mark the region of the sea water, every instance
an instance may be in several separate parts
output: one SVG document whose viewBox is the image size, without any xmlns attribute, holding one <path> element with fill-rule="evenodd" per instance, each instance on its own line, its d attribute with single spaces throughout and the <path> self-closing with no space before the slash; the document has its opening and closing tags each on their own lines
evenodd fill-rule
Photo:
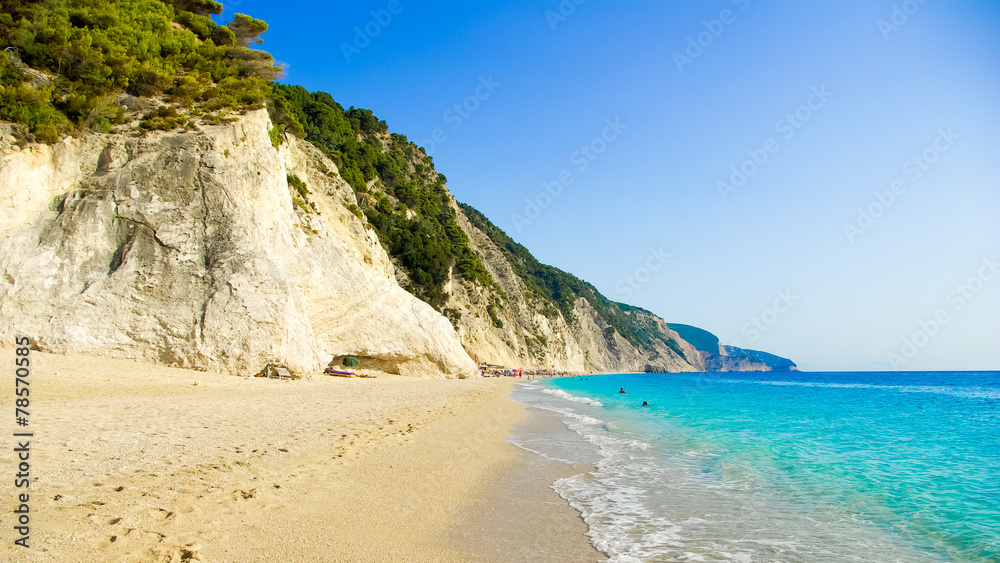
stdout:
<svg viewBox="0 0 1000 563">
<path fill-rule="evenodd" d="M 822 562 L 828 561 L 889 562 L 1000 561 L 1000 372 L 898 373 L 765 373 L 599 375 L 519 383 L 512 397 L 542 415 L 560 417 L 566 432 L 537 435 L 525 432 L 511 438 L 513 443 L 552 459 L 590 463 L 595 470 L 554 482 L 553 489 L 583 514 L 593 544 L 615 562 L 642 561 Z"/>
</svg>

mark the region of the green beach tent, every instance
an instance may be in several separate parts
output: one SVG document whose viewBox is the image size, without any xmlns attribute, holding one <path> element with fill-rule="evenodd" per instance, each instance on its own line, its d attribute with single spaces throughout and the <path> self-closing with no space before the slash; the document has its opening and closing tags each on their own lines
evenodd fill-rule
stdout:
<svg viewBox="0 0 1000 563">
<path fill-rule="evenodd" d="M 344 366 L 351 367 L 355 367 L 360 364 L 360 360 L 353 356 L 346 356 L 342 362 Z"/>
</svg>

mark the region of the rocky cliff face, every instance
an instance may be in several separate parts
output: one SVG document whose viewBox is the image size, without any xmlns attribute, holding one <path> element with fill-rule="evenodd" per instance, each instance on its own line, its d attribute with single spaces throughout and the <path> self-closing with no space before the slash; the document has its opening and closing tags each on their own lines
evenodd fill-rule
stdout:
<svg viewBox="0 0 1000 563">
<path fill-rule="evenodd" d="M 721 354 L 702 352 L 707 371 L 715 371 L 719 372 L 732 371 L 794 371 L 798 369 L 795 363 L 788 359 L 764 352 L 740 348 L 735 346 L 723 345 Z"/>
<path fill-rule="evenodd" d="M 460 226 L 467 235 L 471 246 L 499 287 L 489 288 L 453 281 L 449 287 L 450 300 L 447 304 L 466 349 L 477 361 L 500 365 L 532 367 L 584 372 L 699 371 L 703 369 L 701 356 L 660 318 L 641 310 L 633 311 L 635 323 L 646 327 L 659 336 L 642 348 L 634 345 L 611 327 L 585 298 L 576 298 L 570 316 L 531 291 L 513 268 L 509 259 L 488 235 L 471 223 L 463 210 L 455 206 Z M 680 353 L 666 344 L 669 338 L 676 341 Z"/>
<path fill-rule="evenodd" d="M 154 361 L 188 367 L 253 373 L 269 361 L 285 364 L 296 374 L 316 373 L 331 360 L 351 353 L 372 366 L 400 374 L 470 376 L 477 371 L 448 320 L 395 284 L 392 265 L 373 233 L 345 206 L 355 202 L 353 192 L 337 177 L 336 167 L 309 144 L 290 137 L 276 150 L 269 141 L 269 116 L 262 110 L 248 113 L 233 124 L 184 133 L 155 133 L 144 136 L 98 135 L 65 139 L 53 146 L 33 145 L 14 151 L 7 141 L 0 159 L 0 338 L 9 341 L 16 334 L 32 335 L 41 349 L 57 352 L 80 352 Z M 289 173 L 305 182 L 301 190 L 289 185 Z"/>
</svg>

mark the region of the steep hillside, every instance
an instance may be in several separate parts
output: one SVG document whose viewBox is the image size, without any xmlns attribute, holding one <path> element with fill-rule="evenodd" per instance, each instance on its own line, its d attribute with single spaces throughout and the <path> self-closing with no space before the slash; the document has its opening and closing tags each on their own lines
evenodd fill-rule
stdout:
<svg viewBox="0 0 1000 563">
<path fill-rule="evenodd" d="M 703 329 L 689 325 L 673 323 L 668 323 L 668 326 L 675 331 L 685 340 L 692 344 L 698 351 L 713 354 L 719 354 L 724 353 L 724 349 L 721 344 L 717 336 Z"/>
<path fill-rule="evenodd" d="M 471 244 L 496 282 L 498 287 L 476 287 L 469 284 L 452 284 L 453 298 L 448 305 L 459 314 L 457 326 L 467 348 L 478 360 L 509 365 L 516 360 L 522 364 L 557 367 L 561 369 L 599 371 L 695 371 L 704 368 L 697 350 L 668 328 L 663 320 L 647 311 L 608 300 L 590 284 L 560 270 L 540 263 L 525 249 L 472 207 L 462 204 L 459 224 L 468 234 Z"/>
<path fill-rule="evenodd" d="M 336 163 L 341 176 L 354 188 L 360 210 L 395 263 L 397 282 L 451 319 L 470 355 L 478 361 L 493 364 L 579 371 L 686 371 L 703 368 L 701 356 L 652 313 L 609 301 L 589 284 L 551 266 L 541 264 L 473 208 L 457 204 L 445 185 L 446 178 L 435 170 L 431 159 L 405 136 L 389 133 L 387 125 L 367 110 L 343 107 L 325 92 L 310 93 L 298 86 L 275 85 L 271 115 L 278 127 L 311 141 Z"/>
<path fill-rule="evenodd" d="M 401 285 L 440 311 L 448 298 L 443 289 L 453 272 L 477 284 L 488 286 L 493 283 L 469 245 L 466 235 L 458 225 L 451 195 L 445 186 L 446 178 L 434 169 L 431 159 L 418 147 L 401 135 L 389 133 L 386 123 L 377 119 L 370 110 L 351 108 L 346 110 L 325 92 L 308 93 L 303 87 L 274 84 L 271 115 L 278 127 L 311 142 L 337 164 L 340 176 L 354 189 L 357 197 L 356 213 L 365 217 L 399 267 L 397 271 Z"/>
</svg>

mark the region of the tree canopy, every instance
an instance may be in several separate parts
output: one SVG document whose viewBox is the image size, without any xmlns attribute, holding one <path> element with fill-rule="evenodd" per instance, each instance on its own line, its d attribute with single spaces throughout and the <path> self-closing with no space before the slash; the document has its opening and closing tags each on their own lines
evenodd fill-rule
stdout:
<svg viewBox="0 0 1000 563">
<path fill-rule="evenodd" d="M 76 128 L 95 128 L 106 131 L 124 118 L 121 108 L 112 103 L 116 95 L 123 93 L 139 96 L 167 95 L 170 101 L 185 107 L 201 104 L 207 111 L 261 107 L 269 94 L 269 85 L 279 70 L 268 53 L 248 48 L 267 28 L 266 23 L 238 14 L 228 26 L 217 26 L 209 16 L 221 13 L 222 6 L 212 0 L 103 0 L 98 2 L 83 0 L 0 0 L 0 119 L 21 124 L 34 139 L 49 142 Z"/>
</svg>

